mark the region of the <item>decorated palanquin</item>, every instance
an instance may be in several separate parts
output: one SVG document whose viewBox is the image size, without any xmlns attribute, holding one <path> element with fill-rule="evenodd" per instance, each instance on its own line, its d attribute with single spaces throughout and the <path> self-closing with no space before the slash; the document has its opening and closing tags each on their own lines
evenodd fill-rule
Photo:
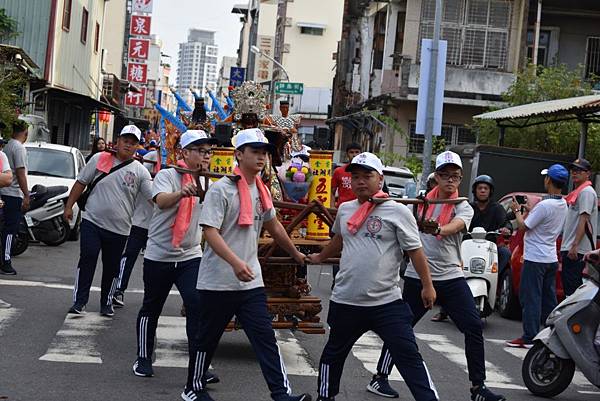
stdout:
<svg viewBox="0 0 600 401">
<path fill-rule="evenodd" d="M 329 228 L 333 223 L 336 210 L 330 208 L 331 194 L 332 152 L 309 152 L 307 147 L 302 145 L 297 134 L 298 117 L 268 115 L 266 104 L 267 96 L 260 84 L 246 82 L 241 86 L 235 89 L 231 96 L 234 102 L 233 117 L 236 132 L 241 129 L 261 128 L 268 139 L 278 149 L 270 159 L 262 176 L 263 180 L 270 188 L 278 218 L 299 250 L 306 254 L 318 252 L 329 242 Z M 312 334 L 321 334 L 325 332 L 320 316 L 322 306 L 320 298 L 311 294 L 311 287 L 308 282 L 306 267 L 298 264 L 271 239 L 265 231 L 260 238 L 258 252 L 264 282 L 268 297 L 268 307 L 275 329 L 295 329 Z M 232 148 L 216 148 L 211 161 L 211 173 L 231 174 L 234 161 Z M 229 329 L 239 328 L 236 322 L 231 322 Z M 235 135 L 231 141 L 235 147 Z M 335 263 L 336 259 L 327 262 Z M 313 153 L 316 155 L 313 163 Z"/>
</svg>

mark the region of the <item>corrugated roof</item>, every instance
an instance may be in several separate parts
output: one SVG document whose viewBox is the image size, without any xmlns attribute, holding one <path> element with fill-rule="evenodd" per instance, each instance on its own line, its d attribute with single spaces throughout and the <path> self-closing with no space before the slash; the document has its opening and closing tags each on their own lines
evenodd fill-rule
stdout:
<svg viewBox="0 0 600 401">
<path fill-rule="evenodd" d="M 522 105 L 489 112 L 474 116 L 475 119 L 488 120 L 504 120 L 556 114 L 565 114 L 572 110 L 576 115 L 580 112 L 592 112 L 600 111 L 600 95 L 591 95 L 589 96 L 583 96 L 547 101 Z"/>
</svg>

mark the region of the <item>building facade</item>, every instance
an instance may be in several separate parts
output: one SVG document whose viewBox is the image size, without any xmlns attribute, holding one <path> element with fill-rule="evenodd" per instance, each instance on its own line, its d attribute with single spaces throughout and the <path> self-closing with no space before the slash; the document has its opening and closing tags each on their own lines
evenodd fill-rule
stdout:
<svg viewBox="0 0 600 401">
<path fill-rule="evenodd" d="M 231 68 L 237 66 L 238 61 L 237 57 L 225 56 L 221 59 L 221 65 L 219 70 L 217 86 L 217 97 L 223 105 L 225 102 L 225 96 L 228 96 L 228 89 L 230 81 L 230 76 Z"/>
<path fill-rule="evenodd" d="M 179 44 L 177 83 L 177 91 L 187 100 L 189 104 L 193 104 L 193 96 L 188 89 L 192 88 L 205 94 L 207 88 L 213 91 L 217 88 L 218 69 L 218 47 L 215 43 L 215 32 L 198 29 L 190 29 L 187 42 Z"/>
<path fill-rule="evenodd" d="M 545 0 L 541 2 L 530 0 L 445 0 L 442 15 L 441 38 L 448 42 L 442 129 L 441 136 L 446 146 L 476 142 L 476 134 L 471 131 L 472 117 L 494 107 L 503 107 L 502 95 L 516 79 L 516 74 L 532 61 L 536 35 L 538 39 L 538 64 L 550 65 L 565 64 L 573 68 L 583 64 L 587 75 L 600 69 L 600 42 L 597 28 L 600 24 L 600 3 L 589 0 L 574 0 L 567 5 L 558 0 Z M 367 149 L 398 155 L 398 160 L 411 155 L 421 157 L 423 149 L 423 137 L 415 133 L 418 91 L 421 80 L 419 74 L 420 64 L 421 40 L 432 37 L 436 0 L 393 0 L 389 2 L 346 0 L 343 28 L 338 50 L 334 92 L 333 117 L 330 122 L 335 131 L 334 147 L 342 150 L 347 143 L 355 141 L 362 142 Z M 394 129 L 376 117 L 382 114 L 395 120 Z M 538 36 L 535 28 L 538 23 L 540 27 Z M 537 19 L 539 3 L 541 19 Z"/>
</svg>

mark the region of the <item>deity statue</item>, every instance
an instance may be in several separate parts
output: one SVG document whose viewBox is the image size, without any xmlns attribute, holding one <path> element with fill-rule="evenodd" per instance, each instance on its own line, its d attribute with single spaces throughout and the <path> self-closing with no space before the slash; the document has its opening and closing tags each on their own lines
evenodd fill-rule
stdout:
<svg viewBox="0 0 600 401">
<path fill-rule="evenodd" d="M 289 116 L 289 101 L 283 99 L 280 103 L 280 110 L 281 114 L 280 116 L 272 114 L 267 116 L 263 121 L 264 125 L 273 127 L 279 129 L 285 135 L 288 140 L 286 146 L 284 147 L 283 158 L 286 161 L 290 159 L 292 153 L 302 151 L 302 142 L 299 136 L 297 127 L 298 127 L 302 118 L 298 115 Z"/>
</svg>

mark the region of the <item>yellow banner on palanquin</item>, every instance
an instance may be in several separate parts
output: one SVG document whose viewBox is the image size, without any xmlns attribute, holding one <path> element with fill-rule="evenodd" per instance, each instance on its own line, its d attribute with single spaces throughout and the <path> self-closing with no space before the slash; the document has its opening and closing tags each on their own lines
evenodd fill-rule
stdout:
<svg viewBox="0 0 600 401">
<path fill-rule="evenodd" d="M 220 174 L 233 174 L 234 162 L 234 154 L 235 148 L 223 147 L 213 148 L 213 154 L 209 166 L 210 172 Z M 216 181 L 216 178 L 211 178 L 211 180 Z"/>
<path fill-rule="evenodd" d="M 332 172 L 333 164 L 333 151 L 310 151 L 310 166 L 312 171 L 313 177 L 307 200 L 310 202 L 316 199 L 320 201 L 325 207 L 331 207 L 331 200 L 332 196 L 331 189 Z M 308 216 L 307 233 L 306 238 L 312 240 L 329 240 L 329 226 L 319 218 L 316 214 L 312 213 Z"/>
</svg>

